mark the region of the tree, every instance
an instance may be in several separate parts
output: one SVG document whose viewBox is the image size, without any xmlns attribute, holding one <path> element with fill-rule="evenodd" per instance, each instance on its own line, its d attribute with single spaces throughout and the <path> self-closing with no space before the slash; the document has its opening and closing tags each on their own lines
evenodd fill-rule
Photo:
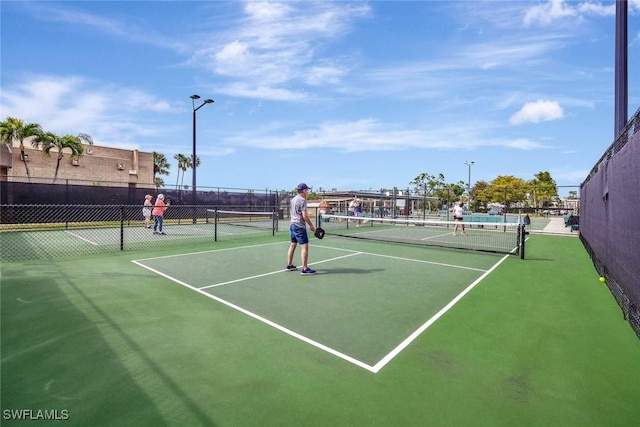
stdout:
<svg viewBox="0 0 640 427">
<path fill-rule="evenodd" d="M 160 189 L 160 188 L 164 187 L 165 184 L 163 179 L 159 177 L 155 177 L 154 180 L 154 184 L 156 188 L 156 189 Z"/>
<path fill-rule="evenodd" d="M 52 149 L 57 151 L 57 161 L 53 181 L 55 184 L 57 178 L 61 161 L 64 155 L 64 150 L 68 148 L 71 152 L 71 159 L 77 159 L 81 157 L 84 151 L 83 144 L 78 136 L 66 135 L 61 137 L 52 132 L 41 132 L 32 140 L 32 146 L 36 149 L 42 148 L 43 155 L 50 157 Z"/>
<path fill-rule="evenodd" d="M 534 174 L 535 178 L 529 181 L 531 188 L 531 194 L 534 200 L 534 205 L 538 208 L 542 208 L 549 204 L 549 202 L 558 196 L 557 185 L 551 176 L 549 172 L 541 172 Z"/>
<path fill-rule="evenodd" d="M 79 133 L 77 136 L 78 139 L 82 142 L 88 145 L 93 145 L 93 140 L 91 136 L 87 134 L 83 133 Z"/>
<path fill-rule="evenodd" d="M 197 156 L 196 155 L 195 162 L 195 166 L 194 166 L 194 162 L 192 161 L 192 157 L 188 157 L 186 163 L 186 168 L 193 169 L 194 169 L 194 167 L 199 167 L 201 163 L 200 158 Z M 184 170 L 183 173 L 183 177 L 182 177 L 184 180 Z"/>
<path fill-rule="evenodd" d="M 420 193 L 422 191 L 426 191 L 426 196 L 432 196 L 435 189 L 440 188 L 444 186 L 444 176 L 441 172 L 438 176 L 434 176 L 427 173 L 421 173 L 412 180 L 409 184 L 414 186 L 416 193 Z"/>
<path fill-rule="evenodd" d="M 31 178 L 24 149 L 24 140 L 28 138 L 42 133 L 42 129 L 39 124 L 31 123 L 24 124 L 23 120 L 11 117 L 7 117 L 6 121 L 0 123 L 0 137 L 3 143 L 11 146 L 14 140 L 18 140 L 19 144 L 21 156 L 29 182 L 31 182 Z"/>
<path fill-rule="evenodd" d="M 160 178 L 155 175 L 169 175 L 169 170 L 170 164 L 169 164 L 165 155 L 154 151 L 152 154 L 154 166 L 154 183 L 158 189 L 164 185 L 164 181 Z"/>
<path fill-rule="evenodd" d="M 182 171 L 182 176 L 184 180 L 184 172 L 186 171 L 187 167 L 187 163 L 190 159 L 186 156 L 182 154 L 179 153 L 174 155 L 174 159 L 177 160 L 177 168 L 178 170 L 176 180 L 176 187 L 177 189 L 181 188 L 178 184 L 180 176 L 180 171 Z"/>
<path fill-rule="evenodd" d="M 481 181 L 476 182 L 471 192 L 472 196 L 472 202 L 475 209 L 471 209 L 475 211 L 479 211 L 486 208 L 487 204 L 490 200 L 490 195 L 488 191 L 489 185 L 486 181 Z"/>
<path fill-rule="evenodd" d="M 526 199 L 526 194 L 529 188 L 529 184 L 522 179 L 511 176 L 497 176 L 489 185 L 485 192 L 486 196 L 489 196 L 487 202 L 490 202 L 503 204 L 508 207 L 517 202 L 521 202 Z"/>
<path fill-rule="evenodd" d="M 445 184 L 444 183 L 442 187 L 435 190 L 435 196 L 439 198 L 442 202 L 443 206 L 448 207 L 463 195 L 465 191 L 465 186 L 464 182 L 460 181 L 459 183 Z"/>
<path fill-rule="evenodd" d="M 436 176 L 424 172 L 416 176 L 409 184 L 414 186 L 414 192 L 417 194 L 422 194 L 426 197 L 441 197 L 435 194 L 436 190 L 440 188 L 444 187 L 444 175 L 441 173 Z M 431 211 L 431 201 L 428 201 L 428 210 Z M 427 207 L 425 206 L 422 208 L 427 209 Z"/>
</svg>

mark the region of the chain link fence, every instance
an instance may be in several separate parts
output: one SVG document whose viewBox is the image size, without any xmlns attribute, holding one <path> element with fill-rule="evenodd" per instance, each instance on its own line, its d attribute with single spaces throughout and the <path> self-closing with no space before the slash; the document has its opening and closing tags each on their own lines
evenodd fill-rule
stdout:
<svg viewBox="0 0 640 427">
<path fill-rule="evenodd" d="M 163 216 L 163 234 L 154 233 L 155 222 L 152 217 L 150 228 L 146 228 L 141 205 L 1 205 L 0 210 L 0 262 L 85 255 L 128 250 L 143 250 L 148 248 L 200 242 L 213 242 L 273 235 L 278 231 L 279 220 L 278 209 L 271 207 L 224 206 L 224 210 L 214 205 L 191 205 L 169 206 Z"/>
</svg>

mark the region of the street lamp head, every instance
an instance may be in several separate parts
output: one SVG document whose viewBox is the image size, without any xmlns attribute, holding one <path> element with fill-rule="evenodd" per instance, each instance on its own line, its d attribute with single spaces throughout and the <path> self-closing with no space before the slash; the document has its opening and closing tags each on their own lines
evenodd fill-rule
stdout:
<svg viewBox="0 0 640 427">
<path fill-rule="evenodd" d="M 200 98 L 200 96 L 195 94 L 193 95 L 192 95 L 189 97 L 193 100 L 201 99 Z"/>
<path fill-rule="evenodd" d="M 206 103 L 214 103 L 214 100 L 212 99 L 207 99 L 203 102 Z"/>
</svg>

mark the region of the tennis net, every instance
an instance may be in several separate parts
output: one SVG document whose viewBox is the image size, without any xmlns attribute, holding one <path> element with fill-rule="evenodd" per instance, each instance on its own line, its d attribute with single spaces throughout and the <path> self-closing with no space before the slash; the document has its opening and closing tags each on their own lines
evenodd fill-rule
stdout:
<svg viewBox="0 0 640 427">
<path fill-rule="evenodd" d="M 378 218 L 364 217 L 358 218 L 351 216 L 327 214 L 320 216 L 320 225 L 325 231 L 327 235 L 334 235 L 354 238 L 422 245 L 520 255 L 523 259 L 525 228 L 521 223 L 469 222 L 465 223 L 441 220 L 426 220 L 407 218 Z M 454 235 L 455 225 L 459 225 L 457 231 Z M 465 227 L 464 234 L 461 228 L 463 223 Z"/>
<path fill-rule="evenodd" d="M 216 238 L 220 235 L 226 235 L 266 231 L 274 235 L 278 228 L 278 216 L 276 212 L 241 211 L 231 210 L 208 209 L 208 223 L 212 218 L 215 225 L 215 230 Z"/>
</svg>

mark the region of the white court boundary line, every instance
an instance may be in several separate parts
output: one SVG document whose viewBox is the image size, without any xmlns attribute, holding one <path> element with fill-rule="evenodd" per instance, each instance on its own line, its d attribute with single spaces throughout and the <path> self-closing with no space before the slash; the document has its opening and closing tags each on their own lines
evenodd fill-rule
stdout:
<svg viewBox="0 0 640 427">
<path fill-rule="evenodd" d="M 138 260 L 131 260 L 134 264 L 153 272 L 202 295 L 225 305 L 291 336 L 370 372 L 377 373 L 432 325 L 502 263 L 512 255 L 505 255 L 489 269 L 485 270 L 449 264 L 372 253 L 325 246 L 317 246 L 324 248 L 352 252 L 348 255 L 323 260 L 313 263 L 314 265 L 356 255 L 367 255 L 385 257 L 394 259 L 433 264 L 446 267 L 468 269 L 484 272 L 481 276 L 469 285 L 433 316 L 419 327 L 399 344 L 372 366 L 296 332 L 228 301 L 204 291 L 204 289 L 249 280 L 274 274 L 287 272 L 284 270 L 279 270 L 263 274 L 207 286 L 201 288 L 195 287 L 146 265 L 142 261 L 180 256 L 215 252 L 281 244 L 282 242 L 275 243 L 211 250 L 191 253 L 149 258 Z"/>
<path fill-rule="evenodd" d="M 100 244 L 98 243 L 83 237 L 73 232 L 66 230 L 64 232 L 76 238 L 86 242 L 93 245 L 97 246 Z"/>
<path fill-rule="evenodd" d="M 280 269 L 275 271 L 274 271 L 257 275 L 251 276 L 233 280 L 210 285 L 198 288 L 202 290 L 226 285 L 250 280 L 267 276 L 284 272 L 284 270 Z M 333 261 L 339 259 L 361 254 L 360 252 L 354 253 L 320 261 L 313 264 L 316 264 Z"/>
<path fill-rule="evenodd" d="M 322 350 L 369 371 L 374 372 L 371 366 L 356 359 L 309 338 L 261 316 L 214 295 L 210 294 L 199 288 L 197 288 L 172 277 L 153 268 L 147 266 L 135 260 L 131 261 L 144 268 L 162 276 L 202 295 L 208 298 L 212 299 L 266 324 L 291 336 Z M 280 273 L 287 271 L 285 270 L 279 270 Z"/>
</svg>

